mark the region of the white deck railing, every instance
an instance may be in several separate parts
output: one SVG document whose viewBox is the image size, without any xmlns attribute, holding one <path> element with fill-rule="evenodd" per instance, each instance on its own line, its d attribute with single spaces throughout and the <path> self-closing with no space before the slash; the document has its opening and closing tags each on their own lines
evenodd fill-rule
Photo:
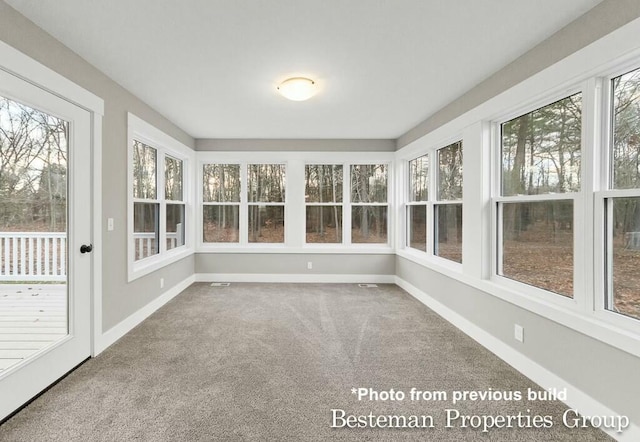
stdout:
<svg viewBox="0 0 640 442">
<path fill-rule="evenodd" d="M 156 233 L 153 232 L 149 233 L 142 233 L 136 232 L 134 234 L 135 260 L 139 260 L 153 255 L 157 253 L 156 237 Z M 181 224 L 177 224 L 177 232 L 166 232 L 166 249 L 170 250 L 177 247 L 179 244 L 183 244 Z"/>
<path fill-rule="evenodd" d="M 11 281 L 66 281 L 66 258 L 67 248 L 65 232 L 0 232 L 0 280 Z"/>
<path fill-rule="evenodd" d="M 66 232 L 0 232 L 0 281 L 65 281 L 67 273 L 67 237 Z M 136 260 L 157 254 L 156 233 L 134 233 Z M 178 232 L 166 232 L 167 250 L 173 249 L 179 244 L 183 243 L 181 226 L 178 224 Z"/>
</svg>

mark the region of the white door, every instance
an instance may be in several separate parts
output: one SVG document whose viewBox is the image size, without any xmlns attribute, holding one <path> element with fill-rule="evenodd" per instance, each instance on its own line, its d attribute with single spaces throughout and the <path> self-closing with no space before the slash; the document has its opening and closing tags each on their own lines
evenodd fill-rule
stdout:
<svg viewBox="0 0 640 442">
<path fill-rule="evenodd" d="M 91 117 L 89 112 L 65 100 L 0 69 L 0 200 L 0 422 L 90 356 L 91 295 L 92 253 L 85 249 L 81 254 L 81 245 L 91 245 Z"/>
</svg>

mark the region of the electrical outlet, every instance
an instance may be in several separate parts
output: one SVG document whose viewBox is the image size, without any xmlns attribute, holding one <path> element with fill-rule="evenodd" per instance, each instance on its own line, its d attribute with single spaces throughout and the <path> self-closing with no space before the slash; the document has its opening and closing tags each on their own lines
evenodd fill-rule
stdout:
<svg viewBox="0 0 640 442">
<path fill-rule="evenodd" d="M 520 342 L 524 342 L 524 328 L 521 326 L 517 324 L 515 324 L 514 331 L 514 336 L 516 340 Z"/>
<path fill-rule="evenodd" d="M 307 269 L 310 270 L 313 268 L 313 265 L 311 261 L 310 261 L 308 262 L 307 263 Z"/>
<path fill-rule="evenodd" d="M 108 218 L 107 223 L 107 230 L 109 231 L 113 231 L 114 229 L 114 219 L 112 218 Z"/>
<path fill-rule="evenodd" d="M 160 287 L 161 289 L 164 288 L 164 278 L 160 278 Z"/>
</svg>

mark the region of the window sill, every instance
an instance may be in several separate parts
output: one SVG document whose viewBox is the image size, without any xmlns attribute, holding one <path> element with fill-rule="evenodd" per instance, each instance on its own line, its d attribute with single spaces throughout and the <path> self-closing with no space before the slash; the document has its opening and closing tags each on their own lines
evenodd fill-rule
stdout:
<svg viewBox="0 0 640 442">
<path fill-rule="evenodd" d="M 462 275 L 463 268 L 462 264 L 440 257 L 434 255 L 430 255 L 426 252 L 410 248 L 403 248 L 397 252 L 397 255 L 407 259 L 417 264 L 425 266 L 442 273 L 447 274 L 451 273 L 455 275 Z"/>
<path fill-rule="evenodd" d="M 162 256 L 155 256 L 146 258 L 132 263 L 129 268 L 127 281 L 131 282 L 142 277 L 191 255 L 195 253 L 193 249 L 186 246 L 182 246 L 171 250 L 167 252 Z"/>
<path fill-rule="evenodd" d="M 361 245 L 341 246 L 330 245 L 324 246 L 308 246 L 296 247 L 265 245 L 244 245 L 232 246 L 226 245 L 222 246 L 208 245 L 201 245 L 197 248 L 196 253 L 223 253 L 230 254 L 234 253 L 243 254 L 395 254 L 393 248 L 387 245 L 369 245 L 365 244 Z"/>
</svg>

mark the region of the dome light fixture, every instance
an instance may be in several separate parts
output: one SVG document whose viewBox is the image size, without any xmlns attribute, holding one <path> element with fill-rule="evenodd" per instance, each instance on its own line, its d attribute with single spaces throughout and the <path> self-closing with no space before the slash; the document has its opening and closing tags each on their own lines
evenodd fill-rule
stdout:
<svg viewBox="0 0 640 442">
<path fill-rule="evenodd" d="M 277 88 L 279 93 L 289 100 L 296 101 L 303 101 L 308 99 L 315 95 L 317 91 L 316 84 L 314 81 L 308 78 L 300 77 L 294 77 L 284 80 Z"/>
</svg>

